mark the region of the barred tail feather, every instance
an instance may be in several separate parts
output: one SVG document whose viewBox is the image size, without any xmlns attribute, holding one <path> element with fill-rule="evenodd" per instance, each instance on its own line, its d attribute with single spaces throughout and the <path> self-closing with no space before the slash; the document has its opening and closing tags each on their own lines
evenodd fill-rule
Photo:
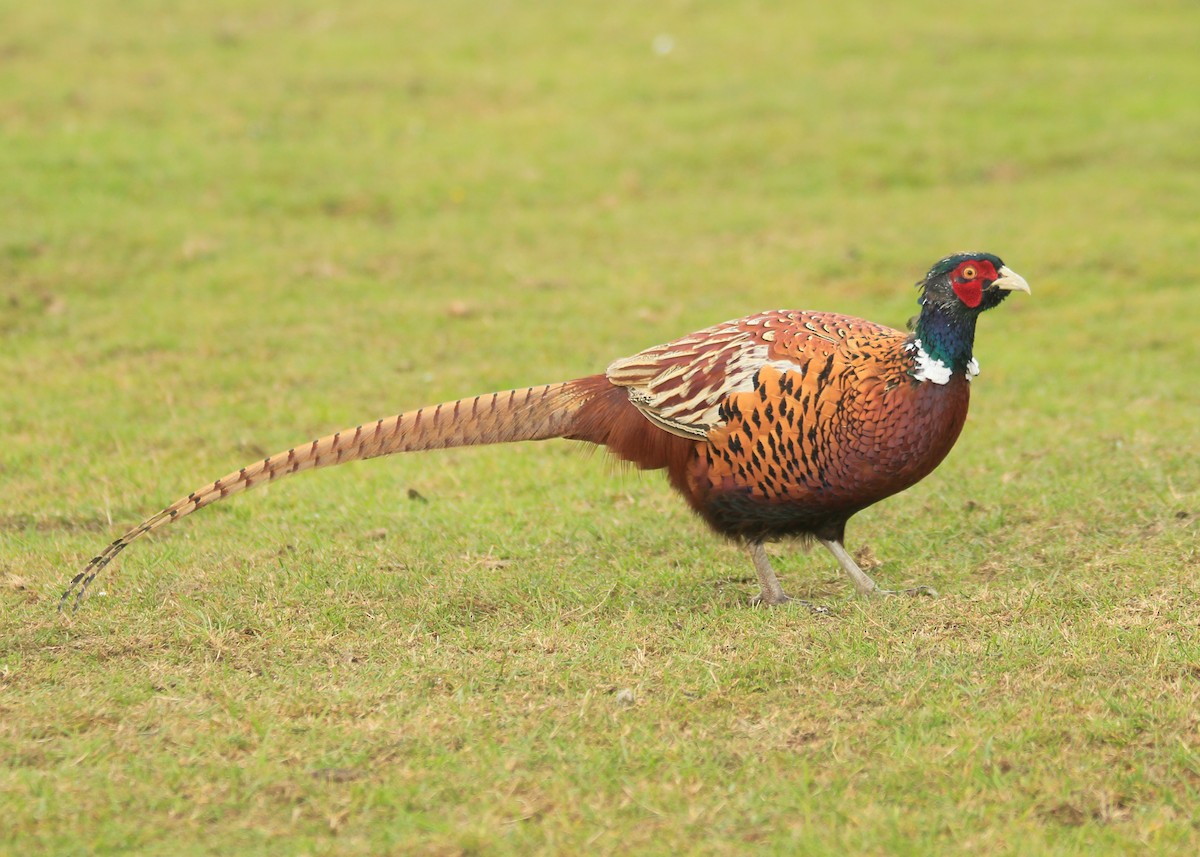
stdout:
<svg viewBox="0 0 1200 857">
<path fill-rule="evenodd" d="M 603 375 L 584 379 L 478 396 L 419 409 L 341 431 L 252 463 L 186 495 L 116 539 L 74 576 L 59 602 L 60 612 L 74 593 L 76 610 L 93 580 L 129 544 L 154 530 L 221 499 L 299 472 L 402 452 L 552 438 L 570 435 L 580 408 L 604 386 Z"/>
</svg>

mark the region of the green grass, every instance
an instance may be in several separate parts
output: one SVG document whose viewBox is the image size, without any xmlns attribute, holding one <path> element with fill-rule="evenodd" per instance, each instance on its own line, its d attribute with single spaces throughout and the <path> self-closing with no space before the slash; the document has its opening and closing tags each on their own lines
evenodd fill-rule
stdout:
<svg viewBox="0 0 1200 857">
<path fill-rule="evenodd" d="M 0 854 L 477 854 L 586 853 L 1026 854 L 1194 853 L 1200 814 L 1200 365 L 1196 248 L 1200 246 L 1200 11 L 1193 3 L 629 3 L 65 2 L 0 6 L 0 820 Z M 921 485 L 856 517 L 847 541 L 878 556 L 881 582 L 935 584 L 939 600 L 859 601 L 824 553 L 776 552 L 786 587 L 834 611 L 749 610 L 753 570 L 740 551 L 709 536 L 656 475 L 633 475 L 562 442 L 391 458 L 299 478 L 208 509 L 127 551 L 73 618 L 53 612 L 64 581 L 106 541 L 181 494 L 247 461 L 342 426 L 445 398 L 585 375 L 645 346 L 760 308 L 834 309 L 901 326 L 914 310 L 912 284 L 937 257 L 966 247 L 996 251 L 1034 287 L 982 320 L 976 350 L 983 367 L 967 429 L 949 460 Z"/>
</svg>

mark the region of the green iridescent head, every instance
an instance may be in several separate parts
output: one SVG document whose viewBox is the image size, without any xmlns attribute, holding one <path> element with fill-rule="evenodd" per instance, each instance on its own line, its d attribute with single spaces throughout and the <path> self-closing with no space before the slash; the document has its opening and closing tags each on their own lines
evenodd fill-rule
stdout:
<svg viewBox="0 0 1200 857">
<path fill-rule="evenodd" d="M 957 314 L 976 314 L 999 305 L 1012 291 L 1030 292 L 1028 284 L 1022 277 L 1004 265 L 1000 258 L 990 253 L 955 253 L 940 260 L 932 266 L 924 278 L 917 285 L 921 290 L 920 304 L 924 307 L 932 307 Z"/>
</svg>

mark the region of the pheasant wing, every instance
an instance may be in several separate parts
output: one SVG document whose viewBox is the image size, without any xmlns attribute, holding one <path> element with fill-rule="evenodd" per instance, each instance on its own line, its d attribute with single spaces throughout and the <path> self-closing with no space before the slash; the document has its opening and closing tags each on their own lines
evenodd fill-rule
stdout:
<svg viewBox="0 0 1200 857">
<path fill-rule="evenodd" d="M 856 318 L 832 313 L 785 311 L 780 310 L 725 322 L 612 363 L 605 372 L 611 384 L 627 388 L 631 402 L 647 419 L 668 432 L 683 437 L 701 439 L 722 422 L 719 407 L 732 393 L 752 391 L 757 373 L 766 364 L 782 371 L 796 370 L 803 373 L 810 359 L 830 356 L 848 338 L 905 336 L 900 332 Z"/>
</svg>

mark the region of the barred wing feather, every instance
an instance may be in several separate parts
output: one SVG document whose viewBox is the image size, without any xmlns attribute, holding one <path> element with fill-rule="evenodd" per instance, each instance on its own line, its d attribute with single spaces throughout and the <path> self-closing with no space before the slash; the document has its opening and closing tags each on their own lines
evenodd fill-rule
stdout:
<svg viewBox="0 0 1200 857">
<path fill-rule="evenodd" d="M 722 422 L 719 412 L 721 404 L 731 394 L 753 390 L 756 374 L 766 364 L 782 371 L 803 371 L 810 358 L 832 354 L 848 336 L 904 336 L 898 331 L 838 314 L 779 310 L 725 322 L 612 363 L 605 372 L 610 383 L 627 389 L 631 403 L 651 422 L 671 433 L 686 438 L 702 439 Z"/>
</svg>

